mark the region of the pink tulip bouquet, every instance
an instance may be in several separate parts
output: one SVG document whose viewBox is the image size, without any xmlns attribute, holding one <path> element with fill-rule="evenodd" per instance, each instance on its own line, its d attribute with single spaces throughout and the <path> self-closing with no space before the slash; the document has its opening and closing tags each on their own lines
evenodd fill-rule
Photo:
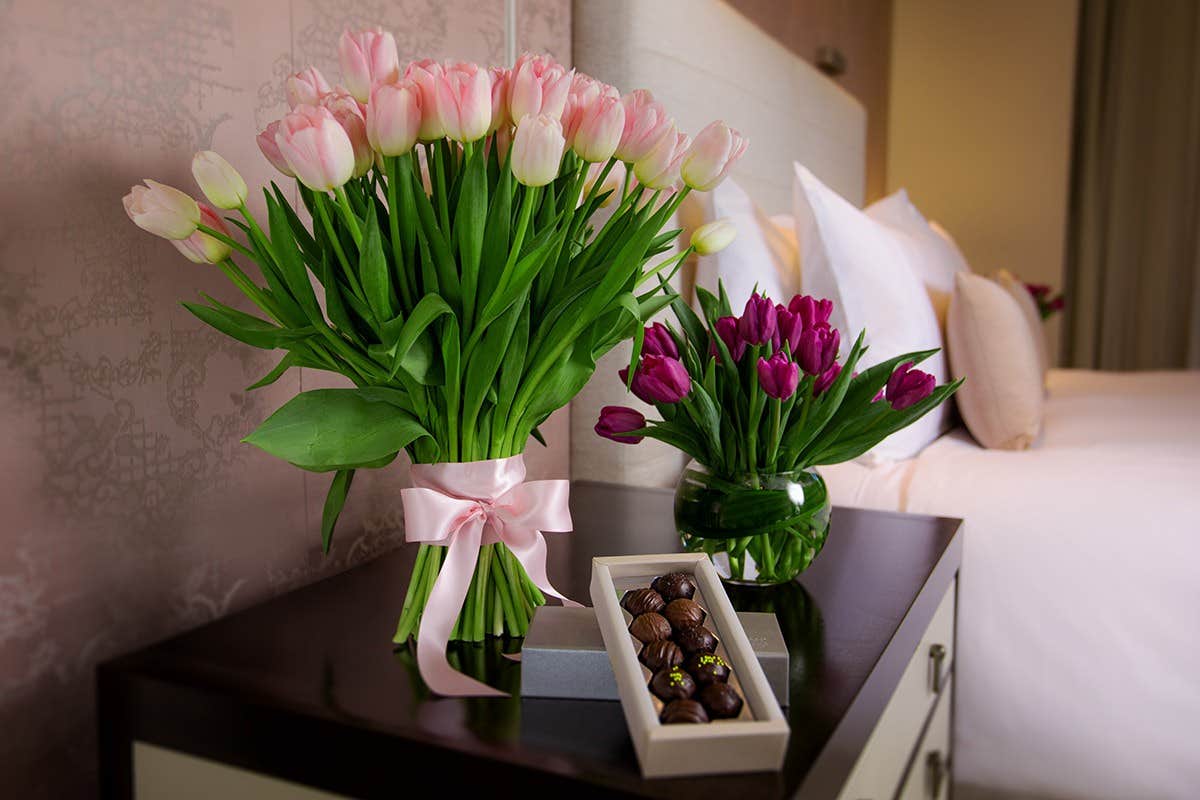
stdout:
<svg viewBox="0 0 1200 800">
<path fill-rule="evenodd" d="M 399 642 L 418 629 L 426 605 L 454 606 L 445 633 L 452 639 L 478 640 L 487 634 L 523 634 L 547 584 L 529 570 L 544 548 L 540 530 L 564 530 L 536 513 L 544 482 L 524 483 L 520 455 L 540 425 L 585 386 L 599 357 L 623 339 L 640 336 L 645 321 L 671 301 L 660 284 L 692 249 L 667 257 L 679 232 L 662 230 L 686 194 L 715 187 L 745 150 L 745 139 L 719 121 L 689 139 L 647 90 L 626 94 L 543 56 L 523 55 L 511 69 L 427 60 L 401 64 L 392 35 L 377 30 L 343 34 L 339 46 L 343 85 L 333 86 L 313 67 L 287 78 L 289 112 L 257 136 L 262 155 L 286 178 L 295 178 L 303 209 L 293 208 L 284 189 L 265 189 L 266 223 L 247 209 L 248 187 L 235 169 L 215 152 L 197 154 L 192 171 L 208 203 L 148 179 L 124 199 L 135 224 L 168 240 L 189 260 L 219 267 L 258 310 L 251 314 L 208 297 L 185 306 L 205 323 L 250 346 L 285 351 L 278 365 L 253 386 L 268 385 L 293 366 L 344 374 L 352 388 L 303 391 L 263 422 L 245 441 L 303 469 L 334 473 L 321 524 L 326 549 L 357 469 L 385 467 L 404 450 L 414 463 L 414 489 L 404 491 L 408 539 L 423 541 L 396 636 Z M 459 540 L 478 544 L 454 566 L 459 573 L 439 595 L 438 578 Z M 474 474 L 444 466 L 479 464 Z"/>
<path fill-rule="evenodd" d="M 854 370 L 865 351 L 863 331 L 842 361 L 840 332 L 828 324 L 834 306 L 829 300 L 797 295 L 785 306 L 754 293 L 739 316 L 734 316 L 722 286 L 719 298 L 700 288 L 697 292 L 704 320 L 676 295 L 672 304 L 680 329 L 656 322 L 644 330 L 635 370 L 621 370 L 620 379 L 640 399 L 655 406 L 662 419 L 648 421 L 640 412 L 628 407 L 604 407 L 594 430 L 600 435 L 620 443 L 635 444 L 650 436 L 690 454 L 696 463 L 685 471 L 676 494 L 676 523 L 688 549 L 708 551 L 727 580 L 775 584 L 790 579 L 810 564 L 826 540 L 830 510 L 824 485 L 813 467 L 856 459 L 891 434 L 915 422 L 953 394 L 962 381 L 937 386 L 934 377 L 913 367 L 937 350 L 898 355 L 858 373 Z"/>
</svg>

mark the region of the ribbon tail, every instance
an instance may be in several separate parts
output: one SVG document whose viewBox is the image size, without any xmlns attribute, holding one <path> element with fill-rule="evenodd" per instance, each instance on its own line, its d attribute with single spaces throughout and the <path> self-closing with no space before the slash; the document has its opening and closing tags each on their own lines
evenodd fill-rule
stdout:
<svg viewBox="0 0 1200 800">
<path fill-rule="evenodd" d="M 507 694 L 454 670 L 446 658 L 446 650 L 454 623 L 461 611 L 474 573 L 483 533 L 483 519 L 468 522 L 451 540 L 446 559 L 434 583 L 421 618 L 417 643 L 417 659 L 421 676 L 432 691 L 444 696 L 508 696 Z"/>
<path fill-rule="evenodd" d="M 522 536 L 504 537 L 505 544 L 517 558 L 534 584 L 544 593 L 559 599 L 565 607 L 581 607 L 580 603 L 574 601 L 557 591 L 550 582 L 546 571 L 547 553 L 547 544 L 542 533 L 534 528 L 531 536 L 527 534 Z"/>
</svg>

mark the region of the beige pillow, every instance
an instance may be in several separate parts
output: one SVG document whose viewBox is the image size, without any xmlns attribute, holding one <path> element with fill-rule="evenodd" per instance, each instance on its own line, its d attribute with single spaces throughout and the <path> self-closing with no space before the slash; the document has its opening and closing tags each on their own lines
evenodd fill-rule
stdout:
<svg viewBox="0 0 1200 800">
<path fill-rule="evenodd" d="M 967 378 L 956 397 L 959 410 L 970 432 L 981 445 L 993 449 L 1021 450 L 1029 448 L 1038 436 L 1043 418 L 1043 398 L 1042 377 L 1034 338 L 1016 299 L 997 283 L 983 277 L 959 272 L 949 307 L 947 329 L 949 361 L 954 378 Z"/>
<path fill-rule="evenodd" d="M 1007 270 L 1001 269 L 995 274 L 995 280 L 1015 298 L 1029 327 L 1035 343 L 1043 384 L 1050 366 L 1048 348 L 1043 323 L 1036 302 L 1023 283 Z"/>
</svg>

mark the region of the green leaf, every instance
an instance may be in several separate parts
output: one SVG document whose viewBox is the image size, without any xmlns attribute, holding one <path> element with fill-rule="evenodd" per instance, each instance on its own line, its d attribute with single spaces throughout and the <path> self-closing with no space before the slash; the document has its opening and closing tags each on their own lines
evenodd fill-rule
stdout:
<svg viewBox="0 0 1200 800">
<path fill-rule="evenodd" d="M 330 549 L 333 532 L 346 500 L 355 473 L 354 469 L 338 470 L 333 479 L 323 507 L 321 532 L 323 552 L 327 554 Z"/>
<path fill-rule="evenodd" d="M 391 404 L 364 397 L 359 389 L 318 389 L 300 393 L 274 413 L 243 441 L 304 469 L 315 471 L 333 471 L 368 466 L 392 457 L 415 440 L 430 435 L 412 415 Z"/>
<path fill-rule="evenodd" d="M 311 326 L 299 329 L 282 328 L 274 324 L 220 303 L 214 299 L 205 295 L 211 305 L 183 302 L 183 306 L 199 319 L 222 333 L 246 344 L 263 349 L 283 348 L 292 343 L 306 339 L 315 332 Z"/>
<path fill-rule="evenodd" d="M 455 234 L 457 238 L 461 273 L 464 320 L 464 328 L 469 331 L 476 304 L 475 294 L 479 278 L 480 263 L 488 213 L 488 193 L 486 167 L 483 151 L 483 142 L 478 142 L 462 174 L 462 179 L 454 221 Z"/>
<path fill-rule="evenodd" d="M 291 294 L 311 321 L 315 321 L 321 318 L 321 312 L 311 285 L 303 258 L 298 248 L 286 215 L 276 200 L 268 194 L 267 199 L 271 244 L 283 278 Z"/>
<path fill-rule="evenodd" d="M 325 368 L 325 366 L 314 359 L 306 357 L 295 351 L 288 351 L 274 368 L 260 379 L 245 389 L 249 391 L 273 384 L 291 367 L 306 367 Z"/>
<path fill-rule="evenodd" d="M 883 411 L 881 424 L 876 424 L 866 431 L 849 437 L 836 437 L 825 446 L 821 451 L 814 453 L 810 460 L 813 465 L 826 465 L 839 463 L 859 457 L 893 433 L 913 423 L 945 401 L 961 386 L 963 379 L 937 387 L 929 397 L 901 411 L 896 411 L 888 407 Z M 881 401 L 873 405 L 884 406 L 886 401 Z"/>
<path fill-rule="evenodd" d="M 368 209 L 365 228 L 360 251 L 359 272 L 363 290 L 370 309 L 379 323 L 392 318 L 395 312 L 392 297 L 389 271 L 383 248 L 382 237 L 373 203 Z"/>
<path fill-rule="evenodd" d="M 418 301 L 409 316 L 400 328 L 395 342 L 385 343 L 393 358 L 393 365 L 389 377 L 394 376 L 402 367 L 405 359 L 420 337 L 433 322 L 444 315 L 454 316 L 454 312 L 441 296 L 434 294 L 427 294 Z"/>
</svg>

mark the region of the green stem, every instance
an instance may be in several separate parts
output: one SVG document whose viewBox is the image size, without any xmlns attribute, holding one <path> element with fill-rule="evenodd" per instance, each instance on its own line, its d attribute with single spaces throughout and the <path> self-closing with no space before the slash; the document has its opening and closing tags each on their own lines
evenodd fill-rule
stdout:
<svg viewBox="0 0 1200 800">
<path fill-rule="evenodd" d="M 201 223 L 197 225 L 197 230 L 218 240 L 236 250 L 249 258 L 253 261 L 258 262 L 259 256 L 255 253 L 234 239 L 222 232 Z"/>
<path fill-rule="evenodd" d="M 350 231 L 356 246 L 361 247 L 362 235 L 361 229 L 357 218 L 351 206 L 345 190 L 344 186 L 334 187 L 334 193 L 336 197 L 344 219 Z"/>
<path fill-rule="evenodd" d="M 387 172 L 386 191 L 389 213 L 389 227 L 396 278 L 404 305 L 406 313 L 412 309 L 414 300 L 409 282 L 409 271 L 414 266 L 407 263 L 403 255 L 399 226 L 399 212 L 396 188 L 399 180 L 398 157 L 385 157 L 385 168 Z"/>
<path fill-rule="evenodd" d="M 271 300 L 231 259 L 227 259 L 217 265 L 224 273 L 252 302 L 276 321 L 282 324 L 283 315 L 279 311 Z"/>
<path fill-rule="evenodd" d="M 340 239 L 333 225 L 327 206 L 328 200 L 322 193 L 313 193 L 314 204 L 323 225 L 334 249 L 336 255 L 345 275 L 357 297 L 365 303 L 365 295 L 355 273 L 350 264 L 342 247 Z"/>
</svg>

